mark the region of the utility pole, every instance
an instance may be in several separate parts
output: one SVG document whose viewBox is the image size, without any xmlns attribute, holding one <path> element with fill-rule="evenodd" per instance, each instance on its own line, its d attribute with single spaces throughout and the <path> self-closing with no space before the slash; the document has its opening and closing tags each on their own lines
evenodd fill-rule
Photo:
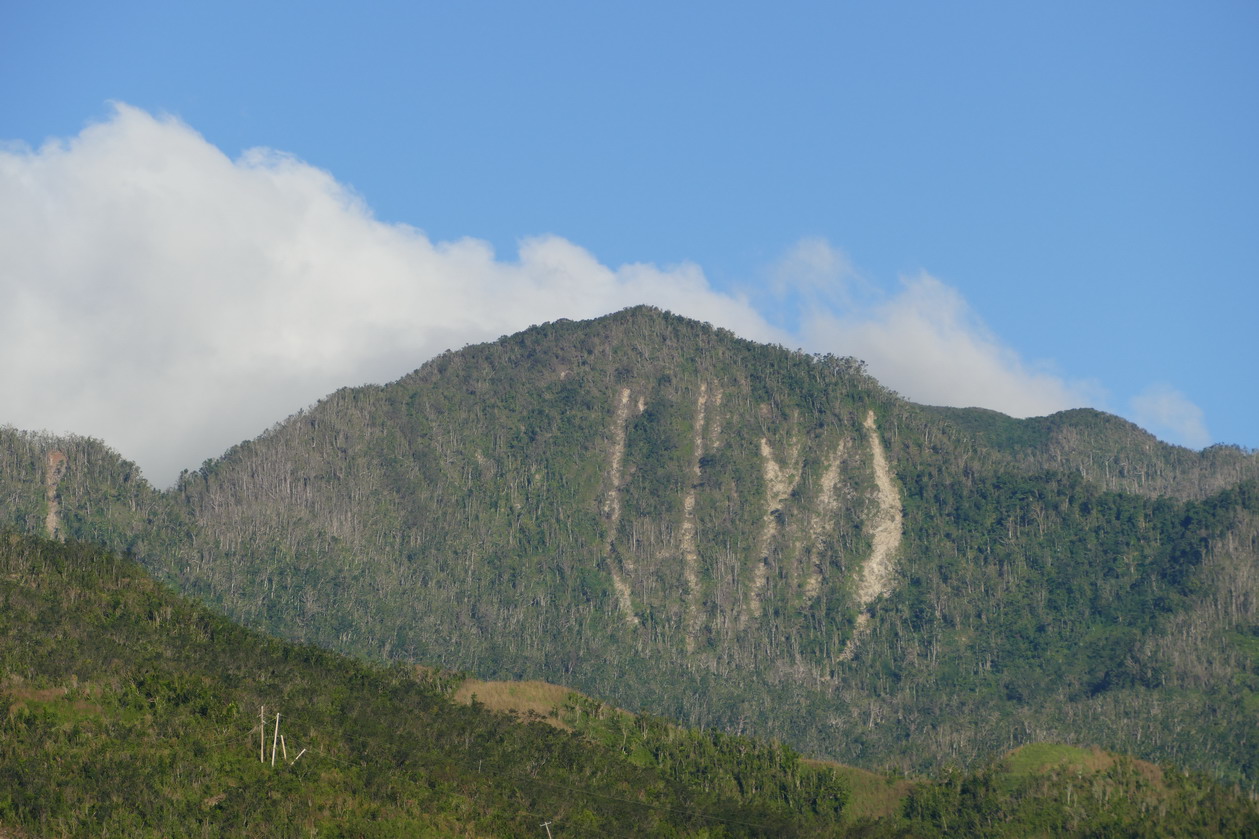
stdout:
<svg viewBox="0 0 1259 839">
<path fill-rule="evenodd" d="M 548 839 L 552 839 L 552 835 L 550 830 L 551 820 L 541 824 L 546 830 Z"/>
<path fill-rule="evenodd" d="M 262 705 L 260 712 L 260 762 L 265 762 L 265 705 Z"/>
<path fill-rule="evenodd" d="M 271 758 L 271 764 L 274 768 L 278 741 L 278 732 L 280 721 L 280 715 L 277 711 L 275 719 L 275 726 L 273 738 L 273 744 Z"/>
</svg>

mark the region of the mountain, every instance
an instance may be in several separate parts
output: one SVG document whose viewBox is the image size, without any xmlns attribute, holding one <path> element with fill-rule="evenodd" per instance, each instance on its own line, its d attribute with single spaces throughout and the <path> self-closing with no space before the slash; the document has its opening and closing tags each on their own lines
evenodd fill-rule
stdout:
<svg viewBox="0 0 1259 839">
<path fill-rule="evenodd" d="M 1254 787 L 1259 778 L 1259 744 L 1253 724 L 1259 668 L 1259 455 L 1229 446 L 1193 452 L 1166 445 L 1120 419 L 1089 410 L 1019 421 L 989 411 L 919 407 L 878 385 L 856 360 L 813 356 L 749 342 L 707 325 L 639 306 L 592 322 L 557 322 L 438 357 L 393 384 L 345 389 L 183 476 L 173 491 L 155 493 L 129 465 L 95 441 L 0 432 L 0 489 L 9 521 L 29 531 L 53 531 L 128 551 L 161 579 L 270 634 L 379 660 L 415 661 L 492 677 L 558 681 L 620 705 L 706 727 L 779 739 L 805 751 L 865 766 L 920 770 L 952 763 L 971 765 L 1029 742 L 1051 740 L 1170 760 Z"/>
</svg>

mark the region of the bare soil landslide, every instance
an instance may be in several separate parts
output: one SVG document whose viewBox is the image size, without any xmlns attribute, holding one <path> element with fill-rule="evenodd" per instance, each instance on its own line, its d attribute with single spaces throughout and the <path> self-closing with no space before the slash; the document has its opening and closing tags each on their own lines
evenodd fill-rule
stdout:
<svg viewBox="0 0 1259 839">
<path fill-rule="evenodd" d="M 60 539 L 59 501 L 57 495 L 57 488 L 66 471 L 67 465 L 67 457 L 61 450 L 51 450 L 47 456 L 45 483 L 47 513 L 46 511 L 45 525 L 47 536 L 51 539 Z"/>
<path fill-rule="evenodd" d="M 894 557 L 901 544 L 903 529 L 903 519 L 901 499 L 893 480 L 875 422 L 874 414 L 870 410 L 864 422 L 870 436 L 871 451 L 876 482 L 878 509 L 873 530 L 873 545 L 870 557 L 863 565 L 861 581 L 858 590 L 858 599 L 863 609 L 880 596 L 890 592 Z"/>
<path fill-rule="evenodd" d="M 841 654 L 842 659 L 850 659 L 857 643 L 865 631 L 869 620 L 868 607 L 880 596 L 890 593 L 892 585 L 893 561 L 901 543 L 903 531 L 903 516 L 900 496 L 893 479 L 878 432 L 873 411 L 868 411 L 864 424 L 869 437 L 873 467 L 875 475 L 877 510 L 872 530 L 872 553 L 862 565 L 857 590 L 857 599 L 860 612 L 857 618 L 856 631 Z"/>
<path fill-rule="evenodd" d="M 699 559 L 696 531 L 695 513 L 696 495 L 695 488 L 702 481 L 701 464 L 704 453 L 706 411 L 708 404 L 708 383 L 701 383 L 697 400 L 690 487 L 684 498 L 681 532 L 684 574 L 686 585 L 686 615 L 685 624 L 688 650 L 693 650 L 699 630 L 699 602 L 701 593 L 698 573 Z"/>
<path fill-rule="evenodd" d="M 629 388 L 622 388 L 616 405 L 609 468 L 610 487 L 603 505 L 604 516 L 608 523 L 606 551 L 614 588 L 620 608 L 630 626 L 637 626 L 639 622 L 633 608 L 631 592 L 628 584 L 612 558 L 612 546 L 621 514 L 621 486 L 623 478 L 623 467 L 626 444 L 626 425 L 629 417 L 631 392 Z M 632 567 L 623 569 L 632 572 Z"/>
<path fill-rule="evenodd" d="M 801 447 L 798 438 L 790 440 L 783 465 L 778 464 L 768 438 L 763 437 L 760 442 L 765 488 L 765 510 L 758 552 L 753 566 L 750 596 L 743 617 L 745 622 L 760 615 L 771 571 L 769 556 L 771 545 L 780 531 L 779 519 L 775 514 L 790 497 L 799 481 L 801 470 Z"/>
</svg>

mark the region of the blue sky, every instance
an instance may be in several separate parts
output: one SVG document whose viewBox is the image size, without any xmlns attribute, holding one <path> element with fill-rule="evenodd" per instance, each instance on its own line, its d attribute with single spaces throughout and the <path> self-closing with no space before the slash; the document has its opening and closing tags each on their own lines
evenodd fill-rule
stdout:
<svg viewBox="0 0 1259 839">
<path fill-rule="evenodd" d="M 7 3 L 0 36 L 0 217 L 19 220 L 0 241 L 3 352 L 46 359 L 3 383 L 0 423 L 102 436 L 160 484 L 339 386 L 395 378 L 438 351 L 560 316 L 590 316 L 634 302 L 656 303 L 786 345 L 867 357 L 876 376 L 918 401 L 982 404 L 1024 416 L 1084 403 L 1130 417 L 1173 443 L 1259 445 L 1259 337 L 1259 4 L 1233 3 L 286 3 Z M 254 346 L 258 310 L 286 313 L 263 345 Z M 215 401 L 177 383 L 197 377 Z M 77 329 L 88 317 L 109 327 Z"/>
</svg>

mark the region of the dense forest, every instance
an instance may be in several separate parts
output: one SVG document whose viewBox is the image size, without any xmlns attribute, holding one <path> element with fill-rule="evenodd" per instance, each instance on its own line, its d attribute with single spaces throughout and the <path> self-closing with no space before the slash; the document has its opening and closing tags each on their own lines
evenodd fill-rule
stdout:
<svg viewBox="0 0 1259 839">
<path fill-rule="evenodd" d="M 492 710 L 478 700 L 454 701 L 464 676 L 402 665 L 372 665 L 311 647 L 267 639 L 169 591 L 135 563 L 92 546 L 0 533 L 0 694 L 8 709 L 0 742 L 0 835 L 20 837 L 157 836 L 468 836 L 586 836 L 1015 836 L 1046 829 L 1065 835 L 1153 835 L 1244 836 L 1259 828 L 1259 809 L 1249 798 L 1210 779 L 1101 753 L 1047 746 L 1022 751 L 975 772 L 952 772 L 937 780 L 882 777 L 803 760 L 790 747 L 709 731 L 686 730 L 645 715 L 633 715 L 571 692 L 546 720 Z"/>
<path fill-rule="evenodd" d="M 271 635 L 375 660 L 420 663 L 495 678 L 550 679 L 623 707 L 713 730 L 771 738 L 813 755 L 906 774 L 954 765 L 979 772 L 994 756 L 1039 741 L 1104 747 L 1156 762 L 1171 761 L 1253 790 L 1259 782 L 1259 698 L 1259 456 L 1231 446 L 1193 452 L 1166 445 L 1117 417 L 1084 410 L 1024 421 L 981 410 L 929 408 L 908 403 L 866 375 L 860 362 L 755 344 L 697 322 L 641 307 L 587 323 L 557 322 L 438 357 L 396 383 L 343 390 L 183 476 L 173 490 L 157 492 L 127 463 L 96 441 L 0 430 L 0 507 L 13 527 L 101 543 L 135 558 L 165 583 Z"/>
</svg>

